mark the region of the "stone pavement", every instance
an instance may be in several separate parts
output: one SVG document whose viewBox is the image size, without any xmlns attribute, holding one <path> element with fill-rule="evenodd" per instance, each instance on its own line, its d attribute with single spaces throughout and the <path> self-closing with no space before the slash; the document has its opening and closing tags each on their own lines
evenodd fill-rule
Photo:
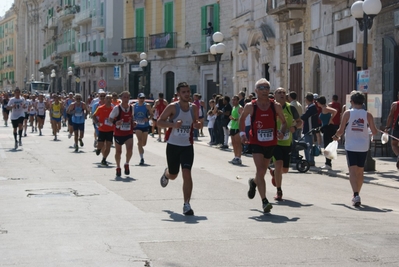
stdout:
<svg viewBox="0 0 399 267">
<path fill-rule="evenodd" d="M 375 161 L 375 167 L 376 171 L 364 172 L 364 183 L 368 183 L 378 185 L 394 188 L 399 188 L 399 172 L 396 166 L 396 158 L 392 157 L 372 157 Z M 322 170 L 320 167 L 324 165 L 325 161 L 325 157 L 321 154 L 320 156 L 315 157 L 315 166 L 310 167 L 309 172 L 317 173 L 334 177 L 349 179 L 349 171 L 347 165 L 346 158 L 346 154 L 343 146 L 341 144 L 338 149 L 338 158 L 332 161 L 332 170 Z M 206 145 L 209 141 L 209 135 L 208 131 L 206 127 L 204 127 L 203 131 L 205 135 L 204 137 L 199 137 L 201 142 L 196 142 L 196 144 Z M 231 141 L 229 145 L 229 150 L 233 150 L 232 149 Z M 295 169 L 295 163 L 290 166 Z M 372 156 L 375 151 L 372 150 Z M 299 152 L 303 155 L 303 152 Z"/>
</svg>

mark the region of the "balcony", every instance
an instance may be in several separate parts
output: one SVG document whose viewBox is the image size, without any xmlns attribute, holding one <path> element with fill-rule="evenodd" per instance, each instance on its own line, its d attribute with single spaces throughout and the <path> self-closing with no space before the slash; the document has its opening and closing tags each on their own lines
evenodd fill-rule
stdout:
<svg viewBox="0 0 399 267">
<path fill-rule="evenodd" d="M 49 17 L 48 24 L 48 29 L 52 30 L 56 28 L 57 26 L 57 19 L 54 17 L 50 18 Z"/>
<path fill-rule="evenodd" d="M 85 9 L 87 10 L 83 10 L 76 14 L 75 20 L 77 24 L 78 25 L 85 24 L 91 21 L 92 17 L 92 13 L 90 9 Z"/>
<path fill-rule="evenodd" d="M 49 56 L 47 57 L 43 60 L 41 60 L 40 65 L 40 69 L 42 69 L 47 68 L 52 66 L 52 58 L 53 57 Z"/>
<path fill-rule="evenodd" d="M 133 37 L 135 38 L 130 38 L 122 39 L 122 49 L 121 47 L 122 54 L 135 54 L 143 52 L 147 52 L 147 37 Z"/>
<path fill-rule="evenodd" d="M 287 13 L 288 13 L 288 19 L 298 19 L 303 17 L 303 13 L 306 9 L 307 4 L 307 0 L 269 0 L 267 6 L 267 14 L 272 15 L 283 15 Z"/>
<path fill-rule="evenodd" d="M 76 9 L 72 7 L 71 7 L 60 11 L 58 17 L 58 18 L 60 21 L 64 21 L 69 20 L 74 18 L 76 13 Z"/>
<path fill-rule="evenodd" d="M 177 48 L 176 43 L 176 32 L 164 32 L 166 33 L 161 33 L 157 34 L 149 35 L 149 50 L 170 50 L 170 49 L 174 50 Z"/>
<path fill-rule="evenodd" d="M 74 64 L 78 66 L 89 65 L 91 64 L 89 53 L 88 51 L 86 52 L 82 52 L 74 54 Z"/>
<path fill-rule="evenodd" d="M 70 54 L 75 53 L 76 49 L 75 48 L 75 42 L 67 42 L 59 44 L 58 44 L 57 48 L 57 52 L 60 54 Z"/>
<path fill-rule="evenodd" d="M 110 65 L 123 64 L 124 60 L 122 55 L 114 55 L 106 53 L 102 56 L 94 56 L 90 57 L 90 62 L 91 60 L 92 65 Z"/>
<path fill-rule="evenodd" d="M 95 30 L 101 31 L 101 32 L 105 30 L 104 19 L 104 17 L 100 16 L 96 16 L 98 17 L 93 17 L 92 20 L 92 29 Z"/>
</svg>

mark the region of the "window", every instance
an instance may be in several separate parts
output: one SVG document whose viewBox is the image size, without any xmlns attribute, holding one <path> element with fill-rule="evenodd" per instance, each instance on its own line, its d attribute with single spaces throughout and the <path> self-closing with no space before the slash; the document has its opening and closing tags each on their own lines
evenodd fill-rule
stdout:
<svg viewBox="0 0 399 267">
<path fill-rule="evenodd" d="M 345 30 L 338 31 L 337 38 L 337 46 L 342 45 L 353 42 L 353 28 L 349 28 L 347 29 L 343 29 Z"/>
<path fill-rule="evenodd" d="M 302 43 L 300 42 L 296 43 L 291 45 L 291 56 L 295 56 L 303 54 L 302 53 Z"/>
<path fill-rule="evenodd" d="M 216 4 L 204 6 L 201 7 L 201 42 L 202 46 L 201 48 L 202 52 L 205 52 L 209 50 L 209 47 L 212 40 L 211 36 L 209 36 L 208 23 L 212 23 L 213 31 L 214 32 L 220 31 L 219 30 L 219 5 L 217 2 Z M 211 38 L 206 38 L 209 37 Z"/>
</svg>

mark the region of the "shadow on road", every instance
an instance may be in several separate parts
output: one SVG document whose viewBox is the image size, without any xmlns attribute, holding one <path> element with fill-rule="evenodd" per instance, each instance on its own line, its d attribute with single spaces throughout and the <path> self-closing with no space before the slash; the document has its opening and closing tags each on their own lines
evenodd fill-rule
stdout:
<svg viewBox="0 0 399 267">
<path fill-rule="evenodd" d="M 270 213 L 265 214 L 263 211 L 256 209 L 251 209 L 251 211 L 256 211 L 260 213 L 262 215 L 249 217 L 249 219 L 251 219 L 257 221 L 263 222 L 280 223 L 295 222 L 299 220 L 300 219 L 299 217 L 295 217 L 291 218 L 291 219 L 287 217 L 282 215 L 278 215 Z"/>
<path fill-rule="evenodd" d="M 196 224 L 200 222 L 198 221 L 208 220 L 206 216 L 186 216 L 182 214 L 176 213 L 170 210 L 163 210 L 163 212 L 165 212 L 169 214 L 170 220 L 165 219 L 162 221 L 179 222 L 183 222 L 189 224 Z"/>
<path fill-rule="evenodd" d="M 116 176 L 114 180 L 109 180 L 111 181 L 122 182 L 126 182 L 126 183 L 134 181 L 138 180 L 137 179 L 130 177 L 123 178 L 121 177 Z"/>
<path fill-rule="evenodd" d="M 308 207 L 313 206 L 313 204 L 302 204 L 302 203 L 290 200 L 283 199 L 285 200 L 275 202 L 275 205 L 283 206 L 287 206 L 295 208 Z"/>
<path fill-rule="evenodd" d="M 344 207 L 348 209 L 355 210 L 370 212 L 391 212 L 394 210 L 390 209 L 381 209 L 374 207 L 366 205 L 362 205 L 358 207 L 350 206 L 345 204 L 339 203 L 332 203 L 332 205 L 335 205 Z"/>
</svg>

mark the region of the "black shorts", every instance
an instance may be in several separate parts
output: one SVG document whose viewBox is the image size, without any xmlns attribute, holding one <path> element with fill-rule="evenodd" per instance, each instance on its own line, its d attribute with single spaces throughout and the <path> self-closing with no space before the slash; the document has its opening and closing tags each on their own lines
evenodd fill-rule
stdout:
<svg viewBox="0 0 399 267">
<path fill-rule="evenodd" d="M 28 120 L 29 118 L 29 113 L 25 112 L 25 118 L 24 119 Z"/>
<path fill-rule="evenodd" d="M 282 146 L 278 145 L 274 148 L 273 157 L 276 161 L 278 160 L 282 160 L 283 162 L 283 167 L 285 168 L 289 168 L 290 164 L 291 148 L 291 146 Z"/>
<path fill-rule="evenodd" d="M 4 113 L 9 114 L 10 112 L 11 111 L 7 109 L 3 109 L 3 111 Z"/>
<path fill-rule="evenodd" d="M 233 136 L 239 133 L 239 129 L 230 129 L 230 131 L 229 135 L 232 136 Z"/>
<path fill-rule="evenodd" d="M 72 114 L 67 114 L 67 120 L 69 125 L 73 125 L 72 118 Z"/>
<path fill-rule="evenodd" d="M 360 152 L 346 151 L 347 157 L 347 163 L 349 167 L 352 166 L 364 167 L 368 152 Z"/>
<path fill-rule="evenodd" d="M 194 150 L 193 145 L 187 146 L 180 146 L 174 145 L 167 143 L 166 153 L 168 168 L 169 173 L 173 175 L 177 175 L 179 172 L 180 165 L 182 169 L 187 169 L 191 170 L 193 164 L 194 158 Z"/>
<path fill-rule="evenodd" d="M 73 130 L 76 131 L 82 131 L 82 133 L 85 129 L 85 123 L 73 123 Z"/>
<path fill-rule="evenodd" d="M 133 134 L 129 135 L 131 134 L 124 136 L 114 136 L 115 143 L 120 144 L 118 145 L 123 145 L 126 141 L 132 138 L 133 138 Z"/>
<path fill-rule="evenodd" d="M 149 127 L 137 127 L 133 129 L 136 131 L 138 130 L 144 132 L 149 132 Z"/>
<path fill-rule="evenodd" d="M 37 115 L 37 117 L 42 119 L 45 120 L 45 115 Z"/>
<path fill-rule="evenodd" d="M 252 154 L 254 154 L 258 153 L 263 154 L 264 158 L 268 159 L 272 158 L 274 151 L 275 146 L 262 146 L 254 144 L 251 144 L 249 145 L 252 152 Z"/>
<path fill-rule="evenodd" d="M 21 124 L 22 125 L 25 119 L 25 117 L 19 117 L 18 119 L 12 120 L 11 121 L 14 129 L 15 128 L 19 128 L 17 127 Z"/>
<path fill-rule="evenodd" d="M 99 132 L 97 140 L 99 142 L 105 142 L 103 141 L 112 142 L 113 140 L 113 131 L 108 132 L 104 132 L 100 131 Z"/>
</svg>

